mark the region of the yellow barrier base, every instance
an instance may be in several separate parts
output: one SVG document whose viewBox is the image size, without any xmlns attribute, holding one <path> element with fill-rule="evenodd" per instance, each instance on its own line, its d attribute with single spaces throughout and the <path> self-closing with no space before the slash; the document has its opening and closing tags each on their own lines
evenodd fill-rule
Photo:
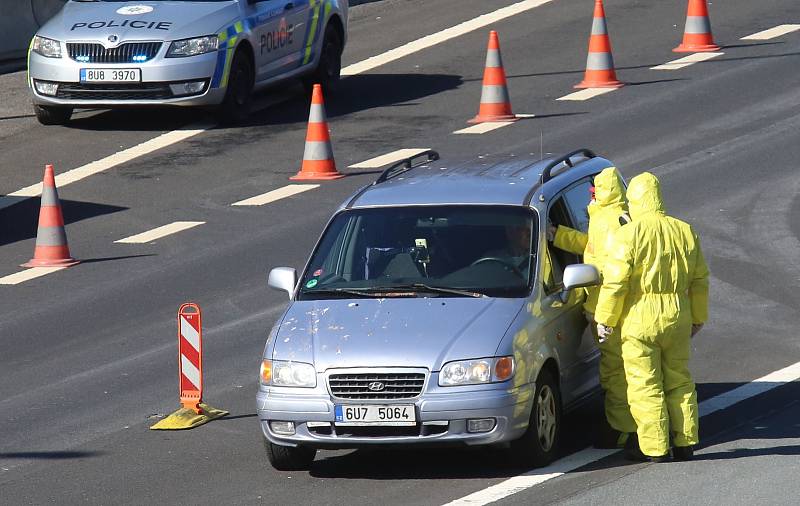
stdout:
<svg viewBox="0 0 800 506">
<path fill-rule="evenodd" d="M 204 424 L 212 420 L 228 415 L 228 411 L 221 410 L 211 407 L 204 403 L 200 403 L 201 414 L 199 414 L 188 408 L 181 408 L 149 428 L 152 430 L 181 430 L 190 429 Z"/>
</svg>

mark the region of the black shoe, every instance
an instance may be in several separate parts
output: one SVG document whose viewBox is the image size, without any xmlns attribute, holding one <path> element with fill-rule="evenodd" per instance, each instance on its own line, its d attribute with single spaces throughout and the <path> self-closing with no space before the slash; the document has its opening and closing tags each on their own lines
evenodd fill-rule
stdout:
<svg viewBox="0 0 800 506">
<path fill-rule="evenodd" d="M 666 462 L 670 459 L 668 454 L 660 456 L 651 456 L 643 454 L 639 446 L 637 434 L 633 433 L 629 435 L 629 436 L 625 445 L 624 452 L 625 458 L 628 460 L 638 462 L 648 462 L 659 463 Z"/>
<path fill-rule="evenodd" d="M 679 447 L 675 446 L 672 451 L 673 459 L 676 461 L 689 461 L 693 459 L 693 446 Z"/>
<path fill-rule="evenodd" d="M 596 435 L 593 445 L 595 449 L 615 449 L 620 448 L 619 442 L 623 434 L 623 433 L 609 427 L 605 427 L 604 429 L 600 429 Z"/>
</svg>

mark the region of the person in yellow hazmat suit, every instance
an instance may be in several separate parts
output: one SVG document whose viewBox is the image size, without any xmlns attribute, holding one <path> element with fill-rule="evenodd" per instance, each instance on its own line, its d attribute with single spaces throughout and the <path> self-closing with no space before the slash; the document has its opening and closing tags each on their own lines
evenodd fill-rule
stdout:
<svg viewBox="0 0 800 506">
<path fill-rule="evenodd" d="M 604 268 L 603 279 L 595 314 L 600 336 L 610 334 L 617 328 L 621 329 L 623 358 L 631 412 L 637 424 L 637 438 L 630 438 L 626 447 L 627 459 L 658 462 L 668 459 L 670 448 L 670 434 L 674 444 L 672 455 L 675 460 L 691 460 L 694 446 L 698 443 L 698 407 L 696 390 L 688 366 L 690 355 L 690 341 L 707 320 L 709 272 L 701 250 L 699 238 L 690 225 L 666 215 L 657 177 L 647 172 L 632 178 L 627 193 L 631 223 L 616 231 Z"/>
<path fill-rule="evenodd" d="M 562 225 L 551 233 L 555 247 L 583 257 L 583 262 L 596 266 L 602 277 L 603 267 L 610 242 L 614 232 L 630 220 L 627 214 L 627 203 L 624 184 L 619 173 L 615 167 L 608 167 L 594 177 L 594 198 L 587 208 L 589 219 L 588 234 Z M 595 448 L 610 448 L 623 447 L 630 433 L 636 433 L 636 425 L 631 415 L 627 399 L 627 385 L 622 361 L 620 332 L 615 332 L 601 341 L 595 332 L 596 326 L 593 317 L 599 294 L 599 287 L 588 287 L 584 310 L 591 329 L 597 339 L 600 352 L 599 374 L 601 386 L 605 393 L 604 410 L 608 425 L 600 428 L 595 438 Z"/>
</svg>

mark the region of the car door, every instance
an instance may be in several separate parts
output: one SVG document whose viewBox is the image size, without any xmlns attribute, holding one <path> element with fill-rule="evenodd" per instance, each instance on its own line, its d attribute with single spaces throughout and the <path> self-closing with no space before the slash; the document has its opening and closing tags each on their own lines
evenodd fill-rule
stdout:
<svg viewBox="0 0 800 506">
<path fill-rule="evenodd" d="M 280 75 L 299 66 L 298 59 L 294 54 L 299 52 L 299 48 L 303 43 L 302 39 L 305 29 L 305 18 L 308 12 L 308 0 L 263 0 L 252 5 L 249 14 L 255 37 L 256 82 L 260 82 Z"/>
</svg>

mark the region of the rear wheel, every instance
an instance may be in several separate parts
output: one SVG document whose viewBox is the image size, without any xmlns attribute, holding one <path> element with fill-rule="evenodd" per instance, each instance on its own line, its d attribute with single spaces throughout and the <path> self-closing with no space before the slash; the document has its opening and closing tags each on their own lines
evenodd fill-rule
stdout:
<svg viewBox="0 0 800 506">
<path fill-rule="evenodd" d="M 299 446 L 297 447 L 291 447 L 276 445 L 265 439 L 264 443 L 267 456 L 270 463 L 275 469 L 283 471 L 308 470 L 313 462 L 316 454 L 316 449 Z"/>
<path fill-rule="evenodd" d="M 247 54 L 240 50 L 235 53 L 231 65 L 225 97 L 217 112 L 217 119 L 224 124 L 234 124 L 243 122 L 249 116 L 254 78 L 254 72 L 252 64 Z"/>
<path fill-rule="evenodd" d="M 535 397 L 528 428 L 523 437 L 511 443 L 510 455 L 513 465 L 523 466 L 544 467 L 553 461 L 556 455 L 562 422 L 561 418 L 562 414 L 561 397 L 558 384 L 550 371 L 543 368 L 536 381 Z"/>
<path fill-rule="evenodd" d="M 340 79 L 341 67 L 341 57 L 343 49 L 343 44 L 338 32 L 334 26 L 329 24 L 326 28 L 320 58 L 317 67 L 313 73 L 303 78 L 304 85 L 309 93 L 315 84 L 321 84 L 324 92 L 334 91 Z"/>
<path fill-rule="evenodd" d="M 69 107 L 47 106 L 41 106 L 34 103 L 33 107 L 38 121 L 44 125 L 63 125 L 69 122 L 74 109 Z"/>
</svg>

